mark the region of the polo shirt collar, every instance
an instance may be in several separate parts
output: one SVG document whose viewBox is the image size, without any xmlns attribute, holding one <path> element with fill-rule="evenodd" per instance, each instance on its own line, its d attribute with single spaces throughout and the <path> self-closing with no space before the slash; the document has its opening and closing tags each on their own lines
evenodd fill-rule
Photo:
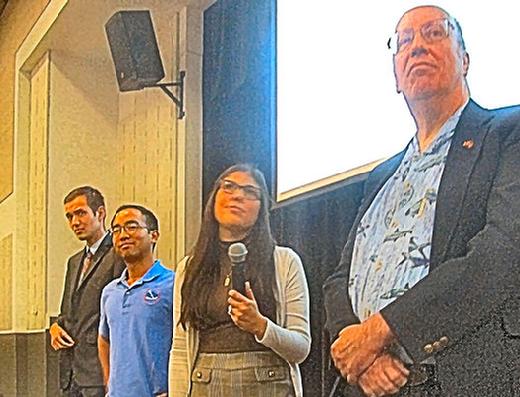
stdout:
<svg viewBox="0 0 520 397">
<path fill-rule="evenodd" d="M 132 284 L 131 288 L 138 286 L 151 281 L 158 277 L 162 274 L 164 269 L 159 259 L 156 259 L 153 264 L 148 270 L 141 278 Z M 122 284 L 128 287 L 127 280 L 128 273 L 128 269 L 126 267 L 122 273 L 118 281 L 118 284 Z"/>
</svg>

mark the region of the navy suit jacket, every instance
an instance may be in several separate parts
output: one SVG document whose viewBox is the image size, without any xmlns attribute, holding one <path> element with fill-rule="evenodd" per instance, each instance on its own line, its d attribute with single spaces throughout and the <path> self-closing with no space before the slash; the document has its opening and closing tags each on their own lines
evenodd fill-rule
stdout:
<svg viewBox="0 0 520 397">
<path fill-rule="evenodd" d="M 121 258 L 116 255 L 113 249 L 111 235 L 107 234 L 93 257 L 93 262 L 82 282 L 78 285 L 79 277 L 85 253 L 85 248 L 68 259 L 66 276 L 60 311 L 57 322 L 75 340 L 75 344 L 72 348 L 59 350 L 60 387 L 64 389 L 68 387 L 73 372 L 77 384 L 84 387 L 93 386 L 103 386 L 103 380 L 101 367 L 98 356 L 97 341 L 100 311 L 100 298 L 102 290 L 110 281 L 120 276 L 125 266 Z"/>
<path fill-rule="evenodd" d="M 471 100 L 462 113 L 455 132 L 439 187 L 432 240 L 430 274 L 401 297 L 383 309 L 381 313 L 403 346 L 416 363 L 433 354 L 437 364 L 437 376 L 441 385 L 443 396 L 520 396 L 520 131 L 520 106 L 486 111 Z M 348 281 L 357 225 L 380 189 L 397 168 L 403 157 L 404 151 L 381 164 L 370 173 L 365 183 L 364 197 L 338 266 L 324 284 L 324 297 L 327 316 L 326 326 L 332 339 L 336 338 L 342 327 L 360 322 L 353 312 L 348 294 Z M 347 386 L 344 395 L 358 395 L 359 391 Z M 448 346 L 437 343 L 443 336 Z"/>
</svg>

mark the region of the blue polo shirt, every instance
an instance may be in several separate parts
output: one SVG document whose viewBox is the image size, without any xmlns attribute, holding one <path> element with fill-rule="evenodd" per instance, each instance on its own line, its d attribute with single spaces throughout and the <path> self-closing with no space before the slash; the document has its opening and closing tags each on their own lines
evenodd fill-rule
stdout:
<svg viewBox="0 0 520 397">
<path fill-rule="evenodd" d="M 130 286 L 127 282 L 127 269 L 124 270 L 120 278 L 114 280 L 103 289 L 101 300 L 99 334 L 110 342 L 110 375 L 108 389 L 108 397 L 151 397 L 168 391 L 168 361 L 172 338 L 173 314 L 173 294 L 174 272 L 166 268 L 157 260 L 143 277 Z"/>
</svg>

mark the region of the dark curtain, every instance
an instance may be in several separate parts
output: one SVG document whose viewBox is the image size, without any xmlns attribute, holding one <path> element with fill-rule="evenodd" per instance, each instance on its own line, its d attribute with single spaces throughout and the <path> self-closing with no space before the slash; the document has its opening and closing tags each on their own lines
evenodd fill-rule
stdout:
<svg viewBox="0 0 520 397">
<path fill-rule="evenodd" d="M 327 396 L 336 373 L 329 366 L 329 338 L 323 327 L 325 318 L 322 293 L 322 286 L 324 281 L 338 263 L 342 250 L 360 202 L 362 191 L 362 181 L 355 182 L 351 180 L 340 183 L 310 197 L 303 197 L 290 203 L 284 204 L 273 209 L 271 218 L 274 233 L 279 244 L 292 247 L 301 257 L 303 262 L 309 287 L 311 299 L 311 323 L 312 343 L 310 355 L 301 366 L 303 377 L 304 392 L 305 396 Z"/>
<path fill-rule="evenodd" d="M 219 0 L 204 13 L 203 98 L 203 165 L 204 169 L 203 182 L 204 202 L 213 183 L 218 174 L 231 165 L 242 162 L 252 163 L 264 172 L 269 187 L 273 187 L 273 178 L 275 147 L 274 125 L 275 115 L 275 70 L 274 66 L 275 50 L 275 35 L 274 31 L 275 11 L 275 0 Z"/>
<path fill-rule="evenodd" d="M 230 165 L 239 162 L 248 162 L 256 165 L 265 173 L 268 184 L 272 189 L 275 179 L 275 139 L 275 0 L 219 0 L 204 13 L 203 96 L 203 186 L 204 202 L 217 175 Z M 311 326 L 313 341 L 310 355 L 301 366 L 305 397 L 327 396 L 334 374 L 329 368 L 329 349 L 328 338 L 323 332 L 324 313 L 321 289 L 325 279 L 337 264 L 360 201 L 363 177 L 338 183 L 318 192 L 273 206 L 271 220 L 274 233 L 279 244 L 291 247 L 302 256 L 311 295 Z"/>
</svg>

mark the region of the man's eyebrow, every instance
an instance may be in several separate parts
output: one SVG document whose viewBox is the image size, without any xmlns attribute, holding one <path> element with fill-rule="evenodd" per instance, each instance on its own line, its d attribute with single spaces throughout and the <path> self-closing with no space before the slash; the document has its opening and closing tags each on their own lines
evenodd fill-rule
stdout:
<svg viewBox="0 0 520 397">
<path fill-rule="evenodd" d="M 73 214 L 77 214 L 79 212 L 87 212 L 84 209 L 80 208 L 76 209 L 72 211 L 69 211 L 64 214 L 67 216 L 71 216 Z"/>
</svg>

